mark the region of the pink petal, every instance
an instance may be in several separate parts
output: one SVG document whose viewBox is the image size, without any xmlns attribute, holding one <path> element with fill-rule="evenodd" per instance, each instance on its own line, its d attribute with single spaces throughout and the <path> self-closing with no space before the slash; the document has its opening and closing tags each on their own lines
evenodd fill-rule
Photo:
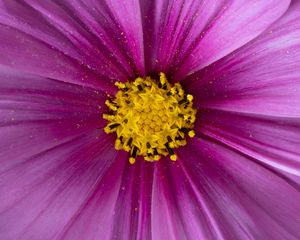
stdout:
<svg viewBox="0 0 300 240">
<path fill-rule="evenodd" d="M 71 240 L 76 240 L 87 239 L 91 240 L 104 239 L 110 240 L 111 239 L 125 240 L 130 239 L 151 239 L 151 225 L 150 221 L 151 217 L 151 195 L 152 187 L 153 165 L 142 161 L 137 161 L 135 165 L 130 165 L 127 160 L 128 156 L 121 151 L 119 156 L 114 163 L 111 168 L 95 190 L 90 200 L 69 226 L 67 230 L 62 236 L 62 239 Z"/>
<path fill-rule="evenodd" d="M 172 66 L 183 58 L 193 43 L 199 36 L 205 27 L 207 23 L 211 21 L 218 13 L 224 4 L 224 1 L 213 2 L 197 1 L 165 1 L 157 0 L 155 1 L 141 1 L 141 6 L 143 18 L 144 30 L 144 37 L 146 61 L 147 67 L 149 72 L 157 72 L 162 71 L 167 72 L 171 72 L 170 66 Z"/>
<path fill-rule="evenodd" d="M 158 0 L 154 1 L 142 1 L 142 14 L 144 18 L 145 46 L 146 58 L 150 61 L 148 68 L 149 72 L 156 71 L 164 71 L 172 74 L 176 71 L 174 78 L 178 81 L 182 79 L 186 76 L 220 59 L 248 42 L 256 37 L 261 33 L 285 12 L 290 2 L 290 0 L 245 1 L 247 0 L 231 1 L 226 0 L 220 1 L 165 1 Z"/>
<path fill-rule="evenodd" d="M 294 2 L 286 14 L 259 37 L 242 48 L 207 68 L 197 73 L 184 81 L 187 88 L 197 96 L 197 105 L 203 107 L 220 109 L 234 111 L 261 114 L 282 117 L 300 117 L 300 77 L 299 73 L 300 65 L 300 2 Z"/>
<path fill-rule="evenodd" d="M 217 144 L 202 138 L 203 139 L 195 139 L 189 143 L 188 147 L 180 149 L 178 154 L 187 179 L 180 179 L 180 181 L 188 181 L 192 186 L 194 193 L 201 205 L 195 204 L 195 211 L 200 216 L 201 212 L 207 215 L 206 219 L 211 226 L 210 229 L 214 230 L 215 234 L 208 234 L 203 239 L 291 239 L 295 240 L 300 238 L 299 223 L 300 201 L 300 196 L 299 191 L 292 186 L 285 179 L 249 158 L 222 144 Z M 174 195 L 175 199 L 182 199 L 181 195 L 189 194 L 181 185 Z M 206 226 L 199 223 L 199 229 L 204 228 L 203 233 L 206 229 Z M 199 235 L 195 235 L 190 239 L 201 239 Z M 177 203 L 179 206 L 184 203 L 178 200 Z M 191 219 L 185 218 L 182 222 L 187 222 Z M 178 186 L 172 185 L 175 190 Z M 216 231 L 220 232 L 216 235 Z"/>
<path fill-rule="evenodd" d="M 1 165 L 0 174 L 0 239 L 52 239 L 61 234 L 69 223 L 74 219 L 94 191 L 95 187 L 105 174 L 115 157 L 116 152 L 113 146 L 113 139 L 98 128 L 103 127 L 105 121 L 101 120 L 102 109 L 98 106 L 103 104 L 105 97 L 104 93 L 76 85 L 16 72 L 6 68 L 0 67 L 0 161 Z"/>
<path fill-rule="evenodd" d="M 109 240 L 114 238 L 113 232 L 115 219 L 118 214 L 115 210 L 116 203 L 122 189 L 122 178 L 125 168 L 125 164 L 128 157 L 124 152 L 119 152 L 110 168 L 103 177 L 99 176 L 99 179 L 85 202 L 78 211 L 74 212 L 72 217 L 59 235 L 59 239 L 66 240 L 80 240 L 84 239 L 91 240 L 103 239 L 104 240 Z M 124 205 L 124 210 L 128 207 Z M 126 237 L 123 239 L 130 239 Z"/>
<path fill-rule="evenodd" d="M 105 123 L 102 119 L 102 109 L 98 107 L 105 101 L 105 95 L 95 90 L 44 78 L 36 77 L 22 73 L 17 73 L 6 68 L 0 67 L 0 139 L 0 153 L 1 171 L 30 157 L 76 138 L 89 132 L 96 134 L 102 132 L 96 128 L 101 128 Z"/>
<path fill-rule="evenodd" d="M 247 43 L 259 35 L 285 12 L 290 4 L 290 0 L 275 0 L 255 1 L 240 0 L 236 1 L 226 1 L 218 13 L 211 22 L 209 22 L 198 38 L 194 48 L 189 51 L 187 56 L 180 65 L 178 71 L 174 77 L 180 81 L 183 77 L 201 69 L 218 60 Z"/>
<path fill-rule="evenodd" d="M 176 204 L 173 193 L 173 189 L 175 186 L 169 180 L 167 173 L 167 165 L 162 164 L 157 165 L 154 174 L 153 185 L 152 208 L 152 217 L 151 221 L 152 229 L 152 239 L 167 239 L 174 240 L 185 239 L 185 235 L 183 223 L 184 220 L 180 216 L 176 206 Z"/>
<path fill-rule="evenodd" d="M 222 239 L 220 234 L 218 232 L 218 226 L 212 226 L 210 223 L 212 213 L 210 213 L 211 209 L 207 209 L 206 205 L 203 205 L 203 201 L 201 196 L 197 195 L 190 182 L 188 174 L 186 175 L 181 166 L 181 161 L 185 161 L 182 157 L 176 164 L 165 159 L 167 161 L 157 163 L 154 175 L 152 203 L 152 227 L 153 239 L 168 239 L 172 240 L 191 239 Z"/>
<path fill-rule="evenodd" d="M 266 166 L 272 168 L 277 172 L 284 175 L 294 181 L 298 178 L 297 182 L 298 182 L 300 188 L 300 128 L 299 119 L 286 118 L 266 117 L 251 115 L 240 114 L 231 112 L 213 111 L 210 111 L 203 113 L 199 120 L 197 131 L 215 139 L 255 159 Z"/>
<path fill-rule="evenodd" d="M 66 81 L 92 85 L 106 89 L 111 87 L 110 79 L 126 80 L 137 73 L 144 74 L 144 61 L 142 41 L 142 27 L 140 23 L 139 6 L 138 1 L 105 1 L 100 2 L 91 0 L 83 2 L 79 1 L 48 2 L 27 1 L 23 3 L 12 1 L 0 0 L 0 9 L 1 34 L 0 47 L 2 55 L 0 63 L 29 72 Z"/>
<path fill-rule="evenodd" d="M 116 156 L 116 152 L 112 146 L 112 142 L 107 137 L 97 140 L 96 135 L 86 131 L 86 134 L 76 138 L 69 142 L 35 155 L 24 161 L 1 173 L 0 178 L 1 185 L 0 192 L 0 228 L 1 230 L 0 235 L 1 239 L 42 239 L 49 240 L 54 239 L 61 234 L 83 209 L 93 194 L 100 181 Z"/>
</svg>

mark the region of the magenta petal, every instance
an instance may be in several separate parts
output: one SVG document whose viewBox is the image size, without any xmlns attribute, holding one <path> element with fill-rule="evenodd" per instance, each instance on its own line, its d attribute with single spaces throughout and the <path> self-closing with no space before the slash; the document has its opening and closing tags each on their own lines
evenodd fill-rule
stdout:
<svg viewBox="0 0 300 240">
<path fill-rule="evenodd" d="M 292 186 L 285 179 L 249 158 L 223 145 L 213 143 L 204 139 L 194 139 L 186 148 L 182 148 L 178 153 L 180 159 L 184 170 L 190 183 L 203 206 L 195 205 L 195 211 L 204 213 L 207 208 L 210 215 L 207 215 L 207 220 L 213 230 L 219 231 L 219 235 L 208 235 L 203 239 L 291 239 L 295 240 L 300 238 L 299 222 L 300 202 L 300 198 L 299 191 Z M 196 235 L 192 239 L 199 239 Z M 178 190 L 178 195 L 183 193 Z M 176 185 L 171 187 L 176 189 Z"/>
<path fill-rule="evenodd" d="M 151 195 L 152 187 L 153 165 L 145 162 L 138 162 L 132 167 L 127 160 L 128 156 L 121 151 L 106 175 L 97 187 L 89 201 L 84 207 L 81 212 L 68 227 L 68 228 L 62 236 L 67 240 L 80 240 L 85 239 L 94 240 L 101 239 L 105 240 L 116 239 L 120 240 L 139 239 L 151 239 Z"/>
<path fill-rule="evenodd" d="M 202 114 L 202 115 L 198 122 L 197 131 L 215 139 L 259 161 L 260 163 L 272 168 L 279 173 L 284 175 L 294 181 L 298 178 L 297 182 L 298 182 L 300 188 L 300 126 L 299 119 L 286 118 L 266 117 L 233 113 L 229 112 L 215 111 L 210 111 Z"/>
<path fill-rule="evenodd" d="M 222 239 L 218 233 L 218 226 L 212 226 L 210 221 L 211 219 L 211 214 L 198 196 L 190 182 L 190 176 L 186 175 L 181 166 L 181 161 L 186 160 L 182 157 L 177 163 L 169 162 L 159 162 L 156 166 L 154 175 L 152 203 L 152 227 L 153 239 L 168 239 L 172 240 L 191 239 Z"/>
<path fill-rule="evenodd" d="M 0 33 L 1 37 L 0 42 L 0 64 L 2 65 L 9 66 L 15 69 L 43 77 L 47 77 L 62 81 L 86 86 L 90 86 L 98 88 L 107 89 L 109 86 L 103 82 L 99 81 L 99 77 L 86 67 L 73 60 L 54 48 L 38 40 L 31 36 L 24 33 L 3 25 L 0 25 Z"/>
<path fill-rule="evenodd" d="M 290 4 L 290 0 L 276 0 L 256 1 L 241 0 L 237 1 L 225 1 L 222 7 L 210 22 L 208 22 L 205 29 L 198 36 L 193 48 L 188 53 L 188 55 L 179 66 L 179 70 L 175 75 L 175 79 L 180 80 L 184 78 L 185 76 L 201 69 L 218 60 L 247 43 L 259 35 L 285 12 Z"/>
<path fill-rule="evenodd" d="M 105 95 L 95 90 L 44 78 L 36 77 L 22 73 L 17 73 L 1 67 L 0 70 L 0 137 L 0 153 L 1 171 L 34 155 L 75 138 L 85 134 L 88 130 L 97 135 L 97 128 L 101 128 L 105 122 L 100 122 L 102 111 L 99 107 L 105 100 Z"/>
<path fill-rule="evenodd" d="M 107 138 L 97 140 L 96 135 L 86 131 L 86 135 L 82 135 L 64 144 L 52 148 L 31 157 L 1 173 L 0 178 L 1 185 L 0 192 L 0 235 L 1 239 L 40 239 L 51 240 L 59 236 L 80 212 L 93 193 L 97 185 L 114 159 L 116 152 L 112 146 L 111 139 Z"/>
<path fill-rule="evenodd" d="M 164 163 L 160 164 L 157 164 L 155 169 L 153 183 L 152 209 L 152 217 L 151 221 L 153 238 L 151 239 L 167 239 L 174 240 L 185 239 L 185 235 L 184 230 L 182 223 L 174 198 L 172 189 L 176 186 L 173 186 L 168 179 L 167 171 L 164 167 Z"/>
<path fill-rule="evenodd" d="M 223 1 L 168 1 L 157 0 L 155 1 L 142 1 L 142 13 L 145 17 L 144 22 L 145 40 L 146 58 L 150 60 L 149 67 L 149 71 L 164 71 L 168 72 L 171 70 L 176 72 L 174 77 L 177 81 L 223 57 L 256 37 L 285 12 L 290 2 L 289 0 L 246 1 L 248 0 L 232 1 L 225 0 Z"/>
<path fill-rule="evenodd" d="M 144 36 L 146 61 L 147 67 L 149 72 L 159 71 L 170 72 L 170 67 L 181 61 L 206 26 L 206 24 L 212 20 L 223 6 L 224 3 L 221 1 L 212 3 L 203 1 L 166 1 L 156 0 L 154 1 L 142 1 L 141 7 L 142 11 L 144 28 Z"/>
<path fill-rule="evenodd" d="M 137 231 L 136 235 L 137 239 L 152 239 L 151 224 L 151 218 L 152 208 L 151 204 L 153 191 L 153 178 L 154 166 L 152 163 L 142 162 L 136 174 L 136 180 L 134 181 L 135 185 L 133 190 L 140 189 L 136 195 L 134 207 L 133 211 L 137 212 L 138 217 L 137 218 L 138 220 L 136 225 Z M 138 205 L 138 207 L 135 206 Z"/>
<path fill-rule="evenodd" d="M 59 235 L 80 210 L 94 190 L 95 185 L 102 177 L 111 164 L 116 155 L 113 145 L 113 139 L 98 128 L 103 127 L 104 122 L 99 120 L 102 112 L 98 104 L 102 105 L 105 98 L 104 94 L 89 88 L 84 88 L 80 86 L 12 71 L 6 68 L 0 67 L 0 161 L 1 165 L 0 172 L 0 239 L 41 239 L 50 240 Z"/>
<path fill-rule="evenodd" d="M 56 2 L 52 1 L 40 2 L 27 0 L 26 4 L 15 1 L 9 1 L 1 0 L 0 7 L 1 38 L 0 43 L 1 56 L 0 63 L 29 72 L 66 81 L 75 82 L 83 84 L 92 84 L 104 88 L 110 86 L 110 80 L 126 80 L 137 73 L 144 74 L 144 62 L 142 38 L 142 29 L 138 3 L 118 1 L 93 1 L 70 1 Z"/>
<path fill-rule="evenodd" d="M 91 240 L 96 240 L 100 239 L 107 240 L 113 239 L 113 232 L 115 219 L 118 213 L 115 210 L 116 203 L 122 189 L 122 177 L 124 173 L 127 156 L 124 152 L 119 152 L 111 166 L 103 177 L 100 175 L 92 191 L 82 206 L 74 214 L 68 223 L 59 234 L 60 239 L 69 240 L 80 240 L 84 239 Z M 120 239 L 130 239 L 125 237 Z"/>
<path fill-rule="evenodd" d="M 193 93 L 197 96 L 197 102 L 198 106 L 234 111 L 261 114 L 282 117 L 300 117 L 300 76 L 299 72 L 300 66 L 300 2 L 293 2 L 290 8 L 282 18 L 256 39 L 242 48 L 209 67 L 197 73 L 184 81 L 187 87 Z"/>
<path fill-rule="evenodd" d="M 134 166 L 130 165 L 128 162 L 122 177 L 122 183 L 120 191 L 114 210 L 113 232 L 112 236 L 116 239 L 151 239 L 151 209 L 153 173 L 154 166 L 150 163 L 148 163 L 140 159 Z"/>
</svg>

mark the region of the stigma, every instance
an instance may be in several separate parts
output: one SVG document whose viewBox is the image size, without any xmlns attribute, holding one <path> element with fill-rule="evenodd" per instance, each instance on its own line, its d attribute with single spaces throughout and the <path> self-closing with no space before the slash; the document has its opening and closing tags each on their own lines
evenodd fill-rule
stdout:
<svg viewBox="0 0 300 240">
<path fill-rule="evenodd" d="M 116 85 L 119 89 L 114 98 L 109 98 L 105 103 L 108 108 L 108 112 L 102 116 L 107 120 L 107 124 L 104 129 L 107 134 L 112 133 L 116 134 L 115 148 L 118 150 L 124 150 L 129 152 L 129 163 L 134 164 L 138 155 L 148 161 L 156 161 L 160 160 L 161 156 L 169 156 L 171 160 L 176 161 L 177 156 L 174 150 L 187 144 L 186 137 L 194 137 L 195 133 L 193 129 L 196 118 L 196 111 L 193 107 L 193 96 L 185 93 L 181 85 L 178 82 L 173 85 L 168 82 L 164 73 L 160 73 L 160 77 L 156 80 L 149 77 L 142 78 L 138 77 L 132 82 L 116 82 Z"/>
</svg>

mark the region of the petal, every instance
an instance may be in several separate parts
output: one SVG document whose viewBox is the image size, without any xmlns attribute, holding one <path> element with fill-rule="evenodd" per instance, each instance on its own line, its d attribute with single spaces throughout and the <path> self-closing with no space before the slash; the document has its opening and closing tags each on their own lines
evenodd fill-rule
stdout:
<svg viewBox="0 0 300 240">
<path fill-rule="evenodd" d="M 2 25 L 1 36 L 5 36 L 0 41 L 0 48 L 5 57 L 0 59 L 0 63 L 29 72 L 66 81 L 70 81 L 83 84 L 86 82 L 97 86 L 101 83 L 102 88 L 111 86 L 109 79 L 127 80 L 138 72 L 142 74 L 144 70 L 144 62 L 142 39 L 142 29 L 140 18 L 138 1 L 96 1 L 92 0 L 86 1 L 57 1 L 39 2 L 28 0 L 24 2 L 1 0 L 0 4 L 1 8 L 0 21 Z"/>
<path fill-rule="evenodd" d="M 224 239 L 223 235 L 220 229 L 214 216 L 213 211 L 207 204 L 205 198 L 205 192 L 200 193 L 197 188 L 193 183 L 191 177 L 184 167 L 184 161 L 185 157 L 182 153 L 181 157 L 175 165 L 170 170 L 171 188 L 172 186 L 173 197 L 175 200 L 175 205 L 180 215 L 181 220 L 184 226 L 184 230 L 186 235 L 186 239 Z"/>
<path fill-rule="evenodd" d="M 97 185 L 104 175 L 116 156 L 116 152 L 113 146 L 113 139 L 98 128 L 104 127 L 99 106 L 103 105 L 105 95 L 92 89 L 58 81 L 16 72 L 1 66 L 0 71 L 0 164 L 0 239 L 53 239 L 64 231 L 69 222 L 73 220 L 89 198 Z"/>
<path fill-rule="evenodd" d="M 106 239 L 108 240 L 113 239 L 123 240 L 132 239 L 151 239 L 150 225 L 151 193 L 152 187 L 153 165 L 142 161 L 138 161 L 133 165 L 128 164 L 128 154 L 124 152 L 119 152 L 120 156 L 116 160 L 107 174 L 98 186 L 89 202 L 82 211 L 70 225 L 63 235 L 61 235 L 63 240 L 78 240 L 85 239 L 89 240 Z"/>
<path fill-rule="evenodd" d="M 268 117 L 264 117 L 255 115 L 232 113 L 234 112 L 209 111 L 202 114 L 198 124 L 197 131 L 215 139 L 251 157 L 262 164 L 270 168 L 270 167 L 280 174 L 284 174 L 288 178 L 294 181 L 298 178 L 299 188 L 300 186 L 300 128 L 299 119 Z"/>
<path fill-rule="evenodd" d="M 191 183 L 190 178 L 183 170 L 181 165 L 185 158 L 181 158 L 175 163 L 166 158 L 164 163 L 161 161 L 157 163 L 154 175 L 152 203 L 152 227 L 153 239 L 168 239 L 172 240 L 193 239 L 223 239 L 218 226 L 214 222 L 211 211 L 212 209 L 207 208 L 206 203 L 203 202 L 204 197 L 195 191 L 194 187 Z"/>
<path fill-rule="evenodd" d="M 173 240 L 186 239 L 183 223 L 185 219 L 181 219 L 181 217 L 177 208 L 177 204 L 175 200 L 175 196 L 172 190 L 176 187 L 169 179 L 167 170 L 169 166 L 175 168 L 169 164 L 165 164 L 161 162 L 161 160 L 156 166 L 153 179 L 153 185 L 152 208 L 152 217 L 151 221 L 152 235 L 152 239 L 168 239 Z"/>
<path fill-rule="evenodd" d="M 143 21 L 145 40 L 145 51 L 146 59 L 150 60 L 148 71 L 164 71 L 172 74 L 176 71 L 174 77 L 176 81 L 181 80 L 187 75 L 202 68 L 223 57 L 256 37 L 285 12 L 290 2 L 289 0 L 245 1 L 247 0 L 237 1 L 182 1 L 142 1 L 142 13 L 144 17 Z"/>
<path fill-rule="evenodd" d="M 282 18 L 273 25 L 259 37 L 242 48 L 207 68 L 202 70 L 184 81 L 184 83 L 189 90 L 197 96 L 197 105 L 202 107 L 215 108 L 226 110 L 284 117 L 300 117 L 300 77 L 298 69 L 300 68 L 300 3 L 295 0 L 290 8 Z"/>
<path fill-rule="evenodd" d="M 0 153 L 1 171 L 34 155 L 56 146 L 91 131 L 96 133 L 101 131 L 96 128 L 101 128 L 104 124 L 101 116 L 103 111 L 100 107 L 105 102 L 105 95 L 95 90 L 53 80 L 37 77 L 22 73 L 17 73 L 6 68 L 0 67 L 0 139 Z"/>
<path fill-rule="evenodd" d="M 91 86 L 96 88 L 109 89 L 109 86 L 103 82 L 99 81 L 99 77 L 89 69 L 63 54 L 63 53 L 29 35 L 7 26 L 0 24 L 0 32 L 1 36 L 0 41 L 0 64 L 11 67 L 19 71 L 23 71 L 27 73 L 38 75 L 38 76 L 51 78 L 62 81 L 86 86 Z"/>
<path fill-rule="evenodd" d="M 146 63 L 148 72 L 157 72 L 161 71 L 166 72 L 172 72 L 170 67 L 179 55 L 182 56 L 188 50 L 204 28 L 207 23 L 216 15 L 224 3 L 220 1 L 219 2 L 191 1 L 163 1 L 157 0 L 155 1 L 141 1 L 141 9 L 143 17 L 144 39 Z M 178 50 L 180 47 L 181 51 Z"/>
<path fill-rule="evenodd" d="M 89 240 L 96 240 L 98 239 L 109 240 L 114 238 L 113 232 L 113 228 L 117 212 L 115 212 L 115 208 L 118 197 L 122 188 L 122 178 L 125 168 L 125 163 L 128 157 L 124 152 L 118 152 L 117 156 L 105 175 L 98 182 L 95 186 L 89 197 L 83 206 L 76 213 L 75 211 L 73 217 L 60 233 L 58 239 L 65 240 L 80 240 L 84 239 Z M 125 204 L 124 206 L 125 210 L 127 207 Z"/>
<path fill-rule="evenodd" d="M 300 235 L 299 227 L 300 193 L 283 178 L 247 157 L 222 144 L 217 144 L 202 138 L 203 139 L 195 139 L 189 143 L 188 147 L 181 149 L 178 154 L 182 168 L 186 175 L 186 179 L 180 179 L 190 183 L 195 195 L 204 206 L 196 208 L 198 213 L 208 208 L 210 215 L 206 218 L 210 224 L 213 230 L 218 229 L 220 234 L 217 238 L 216 235 L 208 235 L 203 239 L 299 239 Z M 180 198 L 179 194 L 189 194 L 184 192 L 184 188 L 180 187 L 174 196 Z M 182 203 L 178 201 L 179 206 Z"/>
<path fill-rule="evenodd" d="M 139 189 L 137 200 L 138 205 L 137 210 L 138 217 L 137 224 L 137 230 L 136 239 L 152 239 L 151 226 L 151 219 L 152 209 L 151 203 L 152 199 L 153 187 L 153 180 L 154 164 L 143 161 L 141 165 L 140 170 L 135 182 L 135 187 L 133 187 L 133 192 L 135 189 Z M 137 208 L 134 208 L 135 213 Z"/>
<path fill-rule="evenodd" d="M 127 164 L 122 177 L 122 184 L 116 204 L 114 209 L 115 217 L 114 215 L 112 236 L 116 239 L 124 240 L 135 239 L 151 239 L 151 199 L 152 193 L 153 171 L 154 167 L 152 163 L 146 162 L 142 159 L 138 159 L 137 163 L 133 166 L 128 163 L 128 157 L 126 160 Z"/>
<path fill-rule="evenodd" d="M 34 156 L 1 173 L 0 178 L 1 187 L 0 188 L 0 235 L 1 239 L 42 239 L 49 240 L 54 239 L 62 233 L 68 225 L 80 213 L 91 197 L 97 186 L 116 156 L 116 152 L 113 147 L 112 141 L 107 137 L 100 139 L 96 138 L 96 135 L 90 131 L 66 143 L 55 147 Z"/>
</svg>

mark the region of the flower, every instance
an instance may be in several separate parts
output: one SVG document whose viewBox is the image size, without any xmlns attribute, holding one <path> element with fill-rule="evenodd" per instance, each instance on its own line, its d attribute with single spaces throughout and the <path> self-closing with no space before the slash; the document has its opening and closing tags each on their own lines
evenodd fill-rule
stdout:
<svg viewBox="0 0 300 240">
<path fill-rule="evenodd" d="M 0 0 L 0 240 L 47 240 L 150 239 L 154 240 L 237 239 L 300 239 L 300 7 L 299 0 L 214 0 L 210 1 L 190 0 L 126 0 L 69 0 L 35 1 Z M 115 96 L 117 89 L 114 83 L 132 81 L 138 77 L 154 76 L 161 72 L 165 73 L 171 83 L 179 82 L 185 92 L 194 97 L 193 105 L 197 110 L 194 138 L 186 138 L 187 144 L 176 149 L 177 161 L 171 161 L 165 157 L 154 163 L 138 159 L 131 165 L 128 161 L 128 152 L 115 150 L 116 135 L 103 132 L 108 121 L 101 117 L 109 110 L 104 106 L 108 95 Z"/>
</svg>

